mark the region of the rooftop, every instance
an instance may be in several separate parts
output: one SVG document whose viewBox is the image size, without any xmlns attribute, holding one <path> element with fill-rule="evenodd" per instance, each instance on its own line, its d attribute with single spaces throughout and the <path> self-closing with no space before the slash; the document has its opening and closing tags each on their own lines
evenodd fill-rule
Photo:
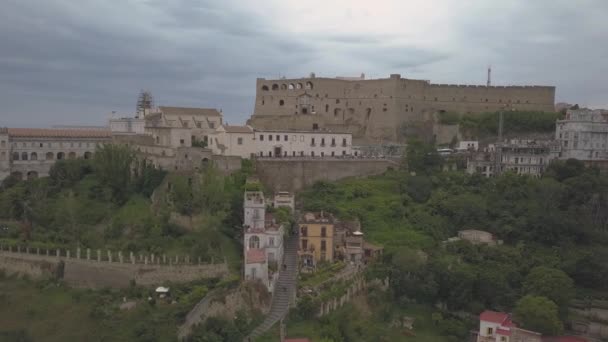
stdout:
<svg viewBox="0 0 608 342">
<path fill-rule="evenodd" d="M 40 137 L 49 138 L 47 137 L 56 138 L 111 138 L 111 131 L 107 130 L 91 129 L 51 129 L 29 128 L 8 128 L 8 134 L 13 137 Z"/>
<path fill-rule="evenodd" d="M 224 125 L 222 126 L 227 133 L 253 133 L 253 129 L 249 126 L 234 126 Z"/>
<path fill-rule="evenodd" d="M 510 319 L 509 315 L 505 313 L 486 310 L 487 311 L 485 311 L 481 313 L 479 318 L 481 321 L 485 321 L 500 324 L 502 324 L 508 321 L 510 321 Z"/>
<path fill-rule="evenodd" d="M 266 257 L 265 252 L 263 249 L 252 249 L 254 248 L 247 250 L 246 255 L 246 263 L 250 264 L 257 263 L 263 263 L 266 261 Z"/>
<path fill-rule="evenodd" d="M 159 106 L 159 110 L 165 115 L 174 115 L 197 116 L 219 116 L 223 115 L 216 109 L 212 108 L 203 108 L 183 107 L 179 107 Z"/>
<path fill-rule="evenodd" d="M 334 223 L 334 218 L 332 214 L 321 211 L 322 212 L 308 212 L 303 215 L 301 220 L 305 223 Z"/>
</svg>

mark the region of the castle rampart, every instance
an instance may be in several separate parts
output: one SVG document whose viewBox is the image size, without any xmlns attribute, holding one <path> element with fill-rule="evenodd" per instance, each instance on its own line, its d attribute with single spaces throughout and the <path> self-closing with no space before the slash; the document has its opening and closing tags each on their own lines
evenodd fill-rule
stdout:
<svg viewBox="0 0 608 342">
<path fill-rule="evenodd" d="M 352 133 L 357 142 L 386 140 L 399 142 L 403 137 L 403 127 L 418 122 L 431 120 L 434 113 L 442 111 L 451 111 L 461 113 L 476 113 L 494 111 L 507 107 L 517 110 L 553 111 L 555 92 L 555 87 L 547 86 L 489 86 L 442 84 L 433 84 L 428 81 L 407 79 L 393 73 L 389 78 L 367 80 L 363 79 L 319 78 L 313 76 L 308 78 L 268 80 L 259 77 L 256 82 L 256 96 L 254 112 L 249 124 L 258 129 L 295 129 L 302 130 L 319 129 L 345 130 Z"/>
</svg>

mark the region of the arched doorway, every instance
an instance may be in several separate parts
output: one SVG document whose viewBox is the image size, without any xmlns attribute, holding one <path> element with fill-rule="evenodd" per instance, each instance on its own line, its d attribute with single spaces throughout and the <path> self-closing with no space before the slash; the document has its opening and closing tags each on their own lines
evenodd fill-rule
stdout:
<svg viewBox="0 0 608 342">
<path fill-rule="evenodd" d="M 61 160 L 65 159 L 65 153 L 63 152 L 58 152 L 57 155 L 57 160 Z"/>
</svg>

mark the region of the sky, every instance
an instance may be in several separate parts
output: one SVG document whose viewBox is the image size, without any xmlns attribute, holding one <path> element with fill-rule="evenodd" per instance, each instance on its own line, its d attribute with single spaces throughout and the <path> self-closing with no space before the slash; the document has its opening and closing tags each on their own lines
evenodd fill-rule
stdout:
<svg viewBox="0 0 608 342">
<path fill-rule="evenodd" d="M 485 84 L 487 66 L 492 65 L 492 80 L 494 85 L 553 85 L 557 87 L 556 102 L 567 102 L 595 108 L 608 108 L 608 0 L 513 0 L 501 1 L 479 0 L 299 0 L 18 0 L 3 0 L 0 15 L 0 126 L 19 127 L 43 127 L 55 125 L 105 125 L 113 110 L 119 116 L 133 116 L 138 93 L 143 89 L 152 91 L 156 105 L 210 107 L 221 109 L 228 124 L 243 124 L 253 111 L 256 78 L 304 77 L 315 71 L 317 77 L 356 76 L 365 73 L 367 78 L 380 78 L 396 72 L 406 78 L 430 80 L 434 83 Z"/>
</svg>

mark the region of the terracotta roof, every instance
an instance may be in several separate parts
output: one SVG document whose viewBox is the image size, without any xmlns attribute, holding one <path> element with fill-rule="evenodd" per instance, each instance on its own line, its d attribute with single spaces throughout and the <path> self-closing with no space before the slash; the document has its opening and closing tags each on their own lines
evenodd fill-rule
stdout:
<svg viewBox="0 0 608 342">
<path fill-rule="evenodd" d="M 175 115 L 198 116 L 219 116 L 223 115 L 216 109 L 212 108 L 203 108 L 181 107 L 177 107 L 159 106 L 160 111 L 166 115 Z"/>
<path fill-rule="evenodd" d="M 482 312 L 480 315 L 480 320 L 495 323 L 501 324 L 506 321 L 509 320 L 509 315 L 505 313 L 492 311 L 487 310 L 487 311 Z"/>
<path fill-rule="evenodd" d="M 251 127 L 247 126 L 232 126 L 224 125 L 223 127 L 227 133 L 252 133 L 253 131 Z"/>
<path fill-rule="evenodd" d="M 246 263 L 250 264 L 255 263 L 262 263 L 266 261 L 266 256 L 264 250 L 260 249 L 256 249 L 250 248 L 252 249 L 247 250 L 246 257 Z"/>
<path fill-rule="evenodd" d="M 49 129 L 27 128 L 8 128 L 8 134 L 13 137 L 54 137 L 77 138 L 107 138 L 111 137 L 111 132 L 108 130 L 96 130 L 74 129 Z"/>
<path fill-rule="evenodd" d="M 496 333 L 500 335 L 509 336 L 511 335 L 511 331 L 509 330 L 498 328 L 496 331 Z"/>
</svg>

